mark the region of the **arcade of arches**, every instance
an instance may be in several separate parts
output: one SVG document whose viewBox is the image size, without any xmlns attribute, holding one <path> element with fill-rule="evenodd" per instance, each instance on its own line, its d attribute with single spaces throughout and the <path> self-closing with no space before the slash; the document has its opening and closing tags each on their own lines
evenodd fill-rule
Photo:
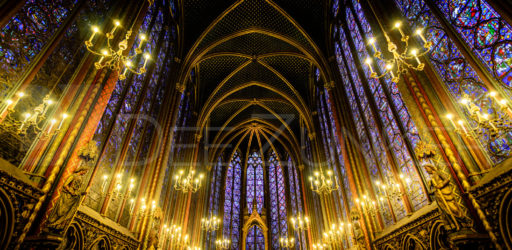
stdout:
<svg viewBox="0 0 512 250">
<path fill-rule="evenodd" d="M 0 1 L 0 249 L 298 249 L 512 249 L 512 0 L 36 0 Z"/>
</svg>

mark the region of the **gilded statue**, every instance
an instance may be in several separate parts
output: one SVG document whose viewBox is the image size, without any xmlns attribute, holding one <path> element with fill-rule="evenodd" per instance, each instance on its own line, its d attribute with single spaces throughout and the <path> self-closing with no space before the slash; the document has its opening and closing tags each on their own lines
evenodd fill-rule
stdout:
<svg viewBox="0 0 512 250">
<path fill-rule="evenodd" d="M 81 201 L 81 199 L 86 193 L 82 188 L 82 177 L 88 172 L 88 168 L 80 167 L 72 173 L 66 180 L 63 186 L 62 191 L 58 200 L 55 206 L 49 216 L 47 223 L 47 228 L 55 232 L 62 232 L 67 226 L 72 219 Z"/>
<path fill-rule="evenodd" d="M 465 226 L 468 222 L 463 209 L 459 203 L 457 195 L 454 191 L 454 187 L 450 181 L 450 177 L 434 163 L 435 154 L 435 149 L 430 145 L 423 142 L 419 142 L 416 148 L 416 154 L 420 160 L 422 166 L 430 176 L 430 180 L 427 182 L 430 189 L 430 194 L 433 194 L 437 202 L 437 203 L 445 218 L 446 224 L 448 230 L 460 230 L 461 226 Z"/>
<path fill-rule="evenodd" d="M 91 140 L 78 150 L 78 156 L 80 160 L 79 166 L 77 168 L 71 175 L 66 178 L 61 191 L 60 196 L 50 214 L 48 218 L 45 230 L 54 233 L 62 233 L 66 230 L 74 216 L 82 200 L 82 198 L 86 193 L 85 188 L 83 188 L 83 177 L 89 171 L 90 165 L 98 155 L 98 151 L 96 141 Z"/>
</svg>

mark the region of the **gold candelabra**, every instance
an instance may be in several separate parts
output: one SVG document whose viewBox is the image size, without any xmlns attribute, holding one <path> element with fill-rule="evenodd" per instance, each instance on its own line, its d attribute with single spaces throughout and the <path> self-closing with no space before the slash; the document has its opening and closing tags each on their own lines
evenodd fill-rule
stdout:
<svg viewBox="0 0 512 250">
<path fill-rule="evenodd" d="M 316 192 L 320 195 L 328 195 L 333 191 L 334 191 L 340 188 L 339 187 L 338 181 L 336 176 L 334 175 L 332 170 L 327 170 L 327 175 L 324 175 L 324 173 L 320 167 L 320 171 L 315 171 L 313 175 L 309 177 L 310 182 L 312 191 Z"/>
<path fill-rule="evenodd" d="M 363 213 L 368 214 L 374 217 L 379 210 L 379 203 L 378 203 L 370 198 L 366 194 L 362 196 L 362 199 L 356 198 L 356 203 L 359 204 L 359 205 L 363 211 Z"/>
<path fill-rule="evenodd" d="M 333 223 L 328 231 L 323 233 L 323 242 L 327 244 L 338 245 L 342 245 L 343 243 L 343 236 L 345 232 L 345 223 L 343 222 L 338 223 L 340 224 Z M 350 228 L 351 223 L 348 223 L 348 227 Z"/>
<path fill-rule="evenodd" d="M 216 240 L 215 245 L 216 245 L 218 249 L 229 249 L 231 245 L 231 241 L 228 239 L 223 237 L 221 238 Z"/>
<path fill-rule="evenodd" d="M 205 231 L 209 232 L 218 230 L 220 228 L 221 220 L 222 219 L 215 217 L 217 216 L 213 216 L 213 214 L 210 210 L 210 216 L 207 218 L 202 218 L 201 221 L 201 228 Z"/>
<path fill-rule="evenodd" d="M 393 57 L 388 59 L 384 58 L 381 52 L 376 48 L 376 39 L 372 37 L 368 39 L 368 44 L 372 49 L 374 58 L 385 66 L 385 71 L 380 76 L 372 68 L 373 61 L 371 58 L 367 58 L 365 62 L 368 66 L 370 70 L 372 78 L 381 78 L 389 74 L 391 77 L 393 82 L 397 83 L 399 81 L 399 77 L 408 69 L 412 69 L 418 71 L 422 71 L 425 65 L 419 59 L 419 57 L 426 55 L 430 50 L 432 46 L 432 42 L 426 40 L 423 34 L 423 29 L 420 28 L 415 31 L 415 34 L 418 35 L 424 44 L 423 46 L 424 50 L 420 51 L 415 48 L 409 48 L 409 41 L 410 37 L 403 32 L 401 28 L 402 24 L 400 21 L 394 24 L 394 29 L 398 30 L 401 36 L 401 40 L 404 48 L 402 52 L 398 52 L 398 46 L 393 42 L 385 31 L 383 32 L 387 45 L 387 49 Z"/>
<path fill-rule="evenodd" d="M 292 228 L 297 231 L 301 231 L 309 229 L 310 223 L 309 218 L 306 216 L 301 216 L 301 214 L 298 214 L 297 216 L 289 218 L 292 224 Z"/>
<path fill-rule="evenodd" d="M 175 247 L 175 246 L 182 247 L 187 247 L 189 243 L 189 235 L 187 234 L 183 235 L 182 228 L 181 226 L 172 224 L 169 228 L 165 225 L 164 224 L 164 229 L 163 231 L 165 232 L 164 237 L 169 237 L 169 244 Z"/>
<path fill-rule="evenodd" d="M 151 205 L 147 204 L 145 198 L 141 198 L 141 205 L 139 210 L 137 213 L 137 219 L 141 219 L 145 217 L 146 216 L 151 216 L 155 214 L 157 206 L 156 205 L 156 201 L 152 200 Z M 134 203 L 135 203 L 133 198 L 131 201 L 131 206 L 130 211 L 133 211 Z"/>
<path fill-rule="evenodd" d="M 146 65 L 151 56 L 147 53 L 144 54 L 144 63 L 140 68 L 136 69 L 134 66 L 132 61 L 137 55 L 142 54 L 142 47 L 146 40 L 147 40 L 146 35 L 142 34 L 139 36 L 140 42 L 133 55 L 125 55 L 124 51 L 128 48 L 128 41 L 130 38 L 132 33 L 131 29 L 126 32 L 125 37 L 122 41 L 118 43 L 118 47 L 117 49 L 112 46 L 115 31 L 121 26 L 120 20 L 114 20 L 114 26 L 110 32 L 106 33 L 107 43 L 107 47 L 102 49 L 98 52 L 93 49 L 93 39 L 100 31 L 97 26 L 92 26 L 92 33 L 90 39 L 84 42 L 88 51 L 95 55 L 100 56 L 100 60 L 94 63 L 94 64 L 97 69 L 106 68 L 119 72 L 124 68 L 123 73 L 119 77 L 120 80 L 125 80 L 127 71 L 129 71 L 138 75 L 142 74 L 146 72 Z"/>
<path fill-rule="evenodd" d="M 44 96 L 42 103 L 33 109 L 33 112 L 24 112 L 20 120 L 14 117 L 14 110 L 20 100 L 26 96 L 24 92 L 18 92 L 14 101 L 11 99 L 6 100 L 3 108 L 0 114 L 0 116 L 7 115 L 2 125 L 2 127 L 11 133 L 23 136 L 30 132 L 40 135 L 44 138 L 49 137 L 60 131 L 64 121 L 69 116 L 65 113 L 63 113 L 58 126 L 56 126 L 58 120 L 55 118 L 51 119 L 45 130 L 44 127 L 44 121 L 46 121 L 46 114 L 51 106 L 53 106 L 54 102 L 49 95 Z"/>
<path fill-rule="evenodd" d="M 499 99 L 496 92 L 491 92 L 487 95 L 492 98 L 500 107 L 493 108 L 491 113 L 484 112 L 471 100 L 466 93 L 460 101 L 460 102 L 464 108 L 469 114 L 474 121 L 474 125 L 470 124 L 465 124 L 464 120 L 459 120 L 455 124 L 453 114 L 447 114 L 446 117 L 450 122 L 458 134 L 475 139 L 479 138 L 484 134 L 488 133 L 488 140 L 493 141 L 502 134 L 512 131 L 512 121 L 507 118 L 506 113 L 510 113 L 512 112 L 507 105 L 507 100 L 503 99 Z"/>
<path fill-rule="evenodd" d="M 114 188 L 111 190 L 106 190 L 109 182 L 108 178 L 109 179 L 108 175 L 104 175 L 101 190 L 102 195 L 107 196 L 107 195 L 113 200 L 123 197 L 123 199 L 126 199 L 131 196 L 131 194 L 135 186 L 135 180 L 134 178 L 130 178 L 128 184 L 125 186 L 123 183 L 122 178 L 122 174 L 120 173 L 114 176 Z M 134 203 L 132 198 L 131 207 L 131 211 L 133 208 Z"/>
<path fill-rule="evenodd" d="M 293 237 L 289 238 L 285 237 L 281 237 L 279 241 L 281 248 L 293 248 L 295 245 L 295 239 Z"/>
<path fill-rule="evenodd" d="M 316 243 L 314 244 L 313 245 L 313 249 L 327 249 L 328 247 L 329 246 L 325 243 Z"/>
<path fill-rule="evenodd" d="M 191 169 L 187 175 L 183 170 L 180 170 L 178 174 L 175 177 L 175 184 L 174 186 L 175 190 L 184 192 L 185 193 L 191 192 L 194 193 L 200 188 L 202 180 L 204 176 L 205 175 L 201 174 L 197 177 L 195 177 L 196 173 L 195 170 Z"/>
</svg>

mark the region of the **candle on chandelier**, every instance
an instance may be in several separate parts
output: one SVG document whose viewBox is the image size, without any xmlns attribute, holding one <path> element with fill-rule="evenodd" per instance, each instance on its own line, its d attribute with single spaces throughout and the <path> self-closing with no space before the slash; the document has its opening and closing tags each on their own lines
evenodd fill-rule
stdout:
<svg viewBox="0 0 512 250">
<path fill-rule="evenodd" d="M 368 66 L 370 70 L 371 73 L 373 73 L 373 69 L 371 65 L 372 61 L 370 58 L 367 58 L 365 61 L 365 62 Z"/>
<path fill-rule="evenodd" d="M 369 40 L 369 44 L 372 46 L 373 50 L 373 52 L 377 52 L 377 47 L 376 49 L 375 43 L 376 41 L 374 37 L 371 37 Z"/>
<path fill-rule="evenodd" d="M 459 120 L 458 123 L 461 127 L 465 134 L 467 134 L 467 131 L 464 125 L 464 122 L 461 120 Z"/>
<path fill-rule="evenodd" d="M 130 214 L 133 213 L 134 208 L 135 204 L 135 199 L 133 198 L 131 199 L 130 200 Z"/>
<path fill-rule="evenodd" d="M 397 28 L 400 33 L 403 39 L 404 35 L 405 36 L 402 30 L 401 29 L 401 22 L 396 22 L 394 26 L 396 27 L 394 28 Z"/>
<path fill-rule="evenodd" d="M 419 36 L 424 43 L 425 43 L 427 42 L 424 36 L 423 35 L 423 29 L 419 28 L 417 28 L 415 33 Z"/>
<path fill-rule="evenodd" d="M 114 26 L 111 31 L 111 32 L 109 33 L 113 35 L 116 30 L 120 25 L 120 21 L 118 20 L 114 20 Z"/>
<path fill-rule="evenodd" d="M 457 127 L 454 121 L 453 120 L 453 114 L 450 114 L 450 113 L 446 115 L 446 118 L 451 122 L 452 126 L 456 128 Z"/>
<path fill-rule="evenodd" d="M 89 41 L 90 42 L 92 42 L 93 39 L 96 34 L 97 33 L 99 32 L 99 28 L 96 26 L 92 26 L 92 29 L 93 33 L 92 33 L 90 38 Z"/>
<path fill-rule="evenodd" d="M 25 113 L 24 116 L 25 118 L 21 124 L 20 128 L 18 129 L 21 130 L 22 130 L 24 126 L 27 121 L 31 116 L 31 114 L 29 113 Z"/>
<path fill-rule="evenodd" d="M 390 74 L 392 78 L 395 78 L 394 74 L 392 70 L 393 66 L 392 64 L 388 64 L 387 63 L 386 68 Z"/>
<path fill-rule="evenodd" d="M 3 116 L 4 114 L 13 103 L 14 102 L 10 99 L 6 100 L 6 105 L 2 111 L 0 115 Z"/>
<path fill-rule="evenodd" d="M 143 66 L 143 68 L 145 68 L 149 59 L 150 59 L 150 54 L 149 53 L 145 53 L 144 56 L 145 60 Z"/>
<path fill-rule="evenodd" d="M 143 44 L 146 39 L 146 35 L 144 34 L 140 34 L 140 40 L 139 44 L 138 49 L 142 49 L 141 48 Z"/>
<path fill-rule="evenodd" d="M 102 193 L 105 193 L 107 184 L 108 177 L 109 176 L 105 175 L 103 177 L 102 189 Z"/>
<path fill-rule="evenodd" d="M 414 57 L 418 64 L 419 66 L 421 63 L 417 55 L 418 51 L 417 49 L 413 49 L 412 51 L 411 49 L 411 53 Z"/>
<path fill-rule="evenodd" d="M 48 135 L 50 133 L 52 129 L 56 122 L 56 119 L 52 119 L 50 122 L 50 125 L 47 131 Z"/>
<path fill-rule="evenodd" d="M 44 110 L 42 114 L 44 116 L 48 110 L 50 105 L 54 104 L 53 103 L 53 100 L 49 99 L 51 100 L 47 100 L 46 103 Z"/>
</svg>

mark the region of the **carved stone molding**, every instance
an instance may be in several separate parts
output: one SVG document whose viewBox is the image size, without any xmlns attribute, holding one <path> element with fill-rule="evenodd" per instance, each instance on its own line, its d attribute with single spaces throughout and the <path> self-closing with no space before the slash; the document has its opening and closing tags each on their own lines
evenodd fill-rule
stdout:
<svg viewBox="0 0 512 250">
<path fill-rule="evenodd" d="M 411 246 L 414 242 L 418 248 L 414 249 L 431 249 L 432 235 L 436 235 L 437 226 L 440 222 L 441 214 L 436 203 L 433 203 L 419 210 L 409 218 L 406 218 L 377 235 L 375 240 L 373 242 L 374 247 L 377 249 L 403 249 L 407 246 Z"/>
<path fill-rule="evenodd" d="M 489 222 L 498 239 L 500 245 L 512 248 L 512 242 L 510 235 L 512 232 L 512 225 L 510 219 L 510 208 L 512 204 L 512 159 L 509 159 L 498 166 L 485 175 L 476 186 L 473 187 L 470 191 L 478 201 L 485 214 L 488 216 Z"/>
<path fill-rule="evenodd" d="M 104 244 L 108 244 L 108 249 L 137 249 L 139 245 L 138 240 L 131 233 L 126 230 L 121 231 L 113 227 L 122 227 L 119 225 L 111 226 L 115 223 L 111 221 L 106 222 L 107 219 L 103 218 L 98 214 L 91 213 L 88 208 L 81 207 L 77 213 L 73 223 L 80 231 L 80 235 L 83 235 L 83 242 L 81 242 L 85 249 L 91 249 L 96 243 L 97 245 L 99 239 L 104 239 Z M 97 216 L 101 217 L 96 218 Z"/>
<path fill-rule="evenodd" d="M 30 184 L 30 180 L 25 176 L 21 170 L 16 168 L 3 160 L 0 160 L 0 191 L 4 193 L 6 197 L 1 202 L 8 205 L 12 210 L 14 224 L 12 233 L 9 237 L 9 249 L 14 247 L 14 244 L 18 238 L 28 220 L 30 213 L 39 199 L 44 193 L 38 188 Z M 1 232 L 0 235 L 5 232 Z"/>
</svg>

